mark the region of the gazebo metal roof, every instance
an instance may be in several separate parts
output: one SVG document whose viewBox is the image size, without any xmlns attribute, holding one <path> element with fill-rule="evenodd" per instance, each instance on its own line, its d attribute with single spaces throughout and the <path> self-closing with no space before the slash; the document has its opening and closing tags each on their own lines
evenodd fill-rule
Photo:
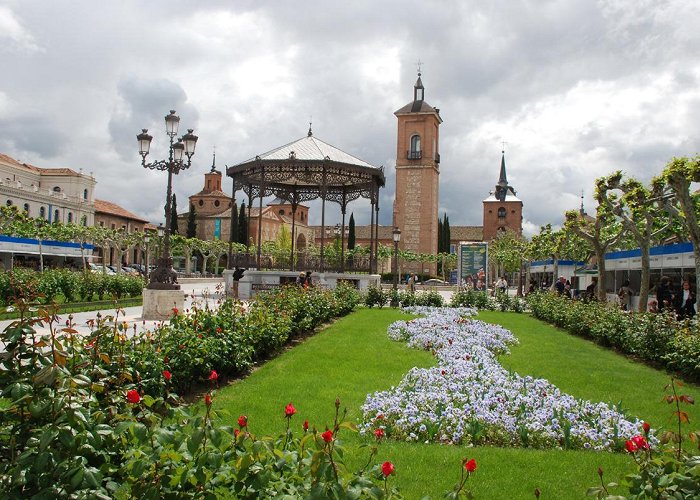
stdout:
<svg viewBox="0 0 700 500">
<path fill-rule="evenodd" d="M 342 215 L 342 226 L 345 227 L 345 216 L 348 203 L 362 197 L 370 200 L 373 232 L 370 255 L 376 259 L 379 200 L 379 189 L 385 185 L 384 168 L 374 166 L 315 137 L 310 127 L 307 136 L 227 168 L 226 174 L 233 179 L 235 193 L 236 188 L 243 189 L 251 202 L 255 198 L 259 198 L 262 207 L 262 198 L 273 195 L 290 203 L 294 214 L 297 206 L 301 203 L 319 198 L 323 200 L 322 211 L 322 226 L 325 226 L 325 201 L 331 201 L 340 204 Z M 260 259 L 261 227 L 259 223 L 258 232 L 258 262 Z M 323 270 L 323 254 L 324 240 L 322 236 L 321 243 L 321 267 Z M 294 217 L 291 224 L 294 233 Z M 294 239 L 291 246 L 294 254 Z"/>
</svg>

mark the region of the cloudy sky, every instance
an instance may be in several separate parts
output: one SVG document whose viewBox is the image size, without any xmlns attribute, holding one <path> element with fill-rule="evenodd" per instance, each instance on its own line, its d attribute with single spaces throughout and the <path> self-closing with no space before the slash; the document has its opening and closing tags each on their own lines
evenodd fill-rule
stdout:
<svg viewBox="0 0 700 500">
<path fill-rule="evenodd" d="M 193 127 L 200 138 L 192 167 L 174 179 L 179 208 L 184 212 L 187 196 L 200 190 L 215 147 L 218 167 L 230 166 L 306 135 L 311 117 L 315 136 L 370 163 L 387 169 L 387 186 L 381 194 L 381 223 L 390 224 L 396 149 L 396 119 L 393 112 L 412 100 L 417 60 L 421 60 L 426 102 L 442 110 L 440 214 L 447 212 L 451 225 L 481 225 L 481 202 L 497 182 L 503 140 L 505 144 L 509 180 L 524 203 L 525 230 L 530 234 L 545 222 L 560 223 L 564 210 L 578 207 L 582 189 L 590 211 L 593 179 L 618 169 L 646 181 L 659 172 L 671 157 L 698 153 L 700 141 L 700 2 L 668 0 L 512 0 L 488 1 L 407 0 L 305 1 L 68 1 L 0 0 L 0 152 L 41 167 L 66 167 L 93 173 L 98 181 L 96 197 L 115 202 L 155 222 L 162 220 L 166 175 L 141 168 L 135 136 L 144 127 L 154 134 L 153 159 L 167 156 L 163 117 L 172 108 L 181 116 L 181 131 Z M 351 204 L 359 224 L 369 222 L 367 203 Z"/>
</svg>

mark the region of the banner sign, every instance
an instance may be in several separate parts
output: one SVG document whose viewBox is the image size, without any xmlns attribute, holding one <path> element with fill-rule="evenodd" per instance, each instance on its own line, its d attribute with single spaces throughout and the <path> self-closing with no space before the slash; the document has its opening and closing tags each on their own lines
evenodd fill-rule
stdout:
<svg viewBox="0 0 700 500">
<path fill-rule="evenodd" d="M 466 243 L 462 242 L 459 246 L 459 257 L 458 261 L 460 282 L 467 282 L 470 276 L 475 288 L 479 280 L 485 287 L 488 282 L 488 243 Z"/>
<path fill-rule="evenodd" d="M 216 217 L 215 221 L 214 234 L 214 239 L 221 239 L 221 219 Z"/>
</svg>

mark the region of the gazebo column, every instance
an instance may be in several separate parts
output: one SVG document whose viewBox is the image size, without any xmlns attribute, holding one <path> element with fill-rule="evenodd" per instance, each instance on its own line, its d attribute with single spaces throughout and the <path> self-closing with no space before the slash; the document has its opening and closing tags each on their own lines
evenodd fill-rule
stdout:
<svg viewBox="0 0 700 500">
<path fill-rule="evenodd" d="M 230 230 L 229 240 L 227 262 L 227 268 L 230 269 L 232 268 L 232 244 L 235 236 L 234 233 L 235 221 L 237 221 L 237 213 L 234 212 L 234 208 L 236 207 L 235 199 L 236 187 L 236 181 L 234 176 L 232 179 L 232 198 L 230 214 L 231 213 L 229 232 Z"/>
<path fill-rule="evenodd" d="M 379 205 L 378 186 L 376 192 L 376 202 L 374 206 L 376 214 L 375 219 L 375 233 L 374 231 L 375 237 L 375 267 L 374 272 L 378 274 L 378 253 L 379 237 L 378 233 L 379 225 Z"/>
<path fill-rule="evenodd" d="M 295 271 L 295 226 L 296 214 L 298 203 L 295 192 L 292 198 L 292 218 L 291 241 L 290 268 L 290 270 Z"/>
<path fill-rule="evenodd" d="M 371 275 L 374 271 L 375 250 L 374 245 L 374 219 L 375 215 L 374 204 L 374 193 L 372 193 L 370 197 L 371 199 L 371 207 L 370 214 L 371 212 L 370 229 L 370 254 L 369 271 Z"/>
<path fill-rule="evenodd" d="M 324 271 L 324 259 L 325 237 L 325 205 L 327 190 L 327 179 L 326 166 L 324 163 L 322 173 L 322 185 L 320 191 L 322 202 L 321 227 L 321 235 L 320 258 L 320 272 L 323 273 Z"/>
<path fill-rule="evenodd" d="M 257 269 L 261 271 L 261 255 L 262 233 L 262 219 L 263 201 L 265 189 L 264 182 L 264 168 L 263 166 L 261 180 L 259 188 L 259 194 L 260 198 L 259 205 L 258 226 L 257 255 Z"/>
<path fill-rule="evenodd" d="M 345 268 L 345 255 L 344 251 L 345 245 L 345 220 L 347 203 L 346 200 L 346 193 L 344 189 L 343 198 L 343 202 L 341 208 L 342 215 L 341 230 L 341 253 L 340 272 L 344 274 Z"/>
</svg>

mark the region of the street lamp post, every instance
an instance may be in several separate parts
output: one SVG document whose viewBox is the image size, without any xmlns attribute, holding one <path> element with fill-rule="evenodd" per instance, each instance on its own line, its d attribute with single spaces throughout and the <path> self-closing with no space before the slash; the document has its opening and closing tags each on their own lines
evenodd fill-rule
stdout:
<svg viewBox="0 0 700 500">
<path fill-rule="evenodd" d="M 340 224 L 336 224 L 334 227 L 334 234 L 335 238 L 334 243 L 334 250 L 342 252 L 342 248 L 339 248 L 340 238 L 341 231 Z M 341 269 L 340 256 L 337 251 L 335 256 L 336 262 L 336 271 L 339 271 Z"/>
<path fill-rule="evenodd" d="M 145 234 L 143 239 L 144 243 L 144 276 L 148 282 L 149 270 L 149 250 L 150 236 L 147 234 Z"/>
<path fill-rule="evenodd" d="M 142 129 L 142 133 L 137 136 L 143 167 L 153 170 L 168 171 L 165 211 L 165 226 L 162 256 L 157 260 L 157 267 L 150 276 L 148 288 L 159 290 L 179 290 L 180 286 L 177 282 L 177 276 L 172 266 L 172 259 L 170 252 L 171 207 L 172 195 L 172 175 L 191 167 L 191 158 L 194 154 L 198 137 L 193 134 L 193 129 L 188 129 L 188 133 L 174 142 L 174 139 L 177 135 L 180 118 L 176 114 L 174 109 L 165 118 L 166 132 L 170 139 L 169 160 L 160 160 L 150 163 L 146 163 L 146 157 L 149 153 L 152 136 L 147 133 L 148 129 Z M 185 155 L 188 161 L 184 161 Z"/>
<path fill-rule="evenodd" d="M 398 307 L 398 284 L 399 276 L 398 253 L 398 248 L 401 235 L 401 231 L 397 226 L 393 230 L 392 234 L 394 245 L 394 254 L 393 277 L 393 290 L 391 302 L 391 307 Z"/>
</svg>

